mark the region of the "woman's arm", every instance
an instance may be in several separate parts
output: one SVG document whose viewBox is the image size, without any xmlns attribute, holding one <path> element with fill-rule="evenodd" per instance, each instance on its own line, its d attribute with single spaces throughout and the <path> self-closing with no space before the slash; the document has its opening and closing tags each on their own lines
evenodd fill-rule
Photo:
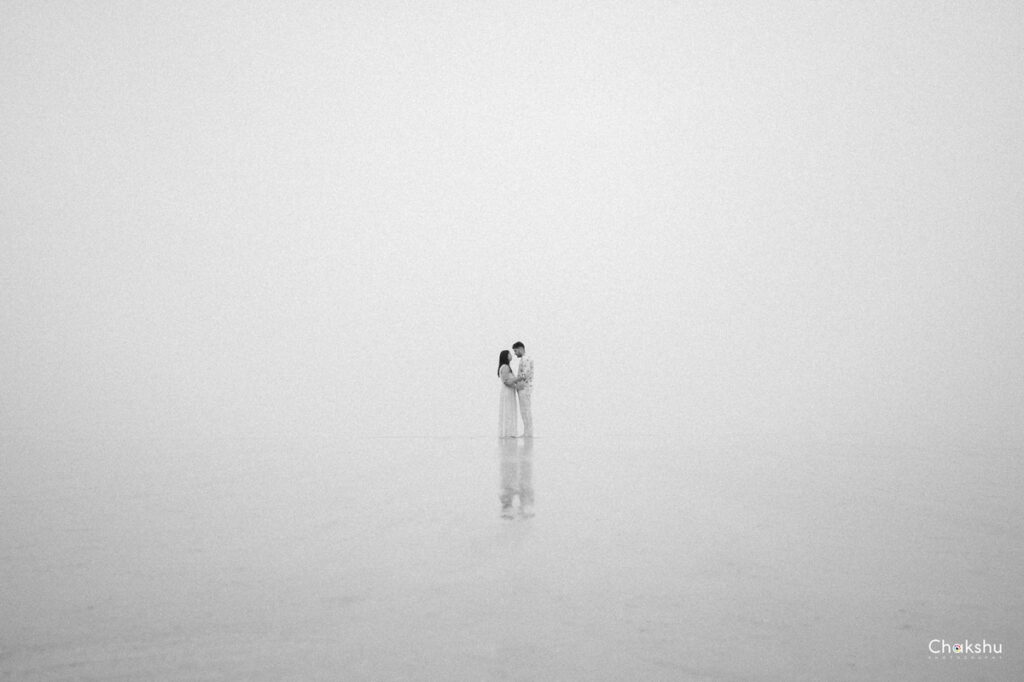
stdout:
<svg viewBox="0 0 1024 682">
<path fill-rule="evenodd" d="M 511 387 L 515 385 L 517 380 L 515 376 L 507 366 L 503 366 L 501 369 L 501 378 L 504 384 Z"/>
</svg>

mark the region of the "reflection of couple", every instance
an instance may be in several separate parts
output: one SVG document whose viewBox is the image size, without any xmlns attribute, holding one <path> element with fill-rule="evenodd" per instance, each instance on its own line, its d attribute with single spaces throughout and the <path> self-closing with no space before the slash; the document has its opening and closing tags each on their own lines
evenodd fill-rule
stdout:
<svg viewBox="0 0 1024 682">
<path fill-rule="evenodd" d="M 507 349 L 500 352 L 499 360 L 498 376 L 502 382 L 499 401 L 499 438 L 512 438 L 517 437 L 518 418 L 516 413 L 517 397 L 524 427 L 523 437 L 533 437 L 533 428 L 531 406 L 533 371 L 533 363 L 531 358 L 525 356 L 525 345 L 521 342 L 516 342 L 513 346 L 513 351 L 519 359 L 518 375 L 513 373 L 510 366 L 511 355 Z"/>
<path fill-rule="evenodd" d="M 523 438 L 521 449 L 517 439 L 506 438 L 499 441 L 501 484 L 500 490 L 501 516 L 506 519 L 515 519 L 514 498 L 519 497 L 519 513 L 522 518 L 530 518 L 534 516 L 534 493 L 532 481 L 532 459 L 534 438 Z"/>
</svg>

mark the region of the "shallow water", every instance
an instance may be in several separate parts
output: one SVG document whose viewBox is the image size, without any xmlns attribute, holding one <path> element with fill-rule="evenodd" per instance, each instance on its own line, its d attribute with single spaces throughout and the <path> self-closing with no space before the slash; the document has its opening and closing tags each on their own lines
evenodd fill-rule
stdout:
<svg viewBox="0 0 1024 682">
<path fill-rule="evenodd" d="M 1024 559 L 1020 452 L 1008 449 L 973 452 L 875 446 L 853 437 L 840 442 L 720 441 L 699 443 L 655 438 L 538 438 L 532 442 L 474 438 L 282 439 L 135 440 L 104 444 L 67 441 L 5 447 L 0 515 L 0 602 L 0 675 L 14 679 L 642 679 L 745 680 L 1010 679 L 1023 676 L 1024 592 L 1019 578 Z M 521 486 L 524 459 L 536 498 L 536 517 L 502 520 L 498 493 L 512 461 Z M 930 658 L 929 640 L 981 642 L 1002 644 L 1001 659 Z"/>
</svg>

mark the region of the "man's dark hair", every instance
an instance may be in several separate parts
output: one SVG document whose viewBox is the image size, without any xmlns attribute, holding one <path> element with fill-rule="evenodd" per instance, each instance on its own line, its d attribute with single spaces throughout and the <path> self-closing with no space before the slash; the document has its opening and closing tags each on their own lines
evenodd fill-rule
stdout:
<svg viewBox="0 0 1024 682">
<path fill-rule="evenodd" d="M 512 349 L 514 350 L 517 348 L 523 348 L 523 350 L 525 350 L 525 346 L 522 342 L 518 341 L 513 344 Z"/>
</svg>

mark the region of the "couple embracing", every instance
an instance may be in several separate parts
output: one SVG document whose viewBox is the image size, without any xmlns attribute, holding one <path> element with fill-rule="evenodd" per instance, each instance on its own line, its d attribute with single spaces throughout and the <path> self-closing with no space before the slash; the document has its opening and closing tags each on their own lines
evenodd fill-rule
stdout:
<svg viewBox="0 0 1024 682">
<path fill-rule="evenodd" d="M 525 355 L 525 345 L 520 341 L 513 344 L 513 351 L 519 359 L 518 374 L 514 374 L 510 366 L 511 354 L 507 349 L 500 352 L 499 360 L 498 376 L 502 383 L 499 400 L 499 438 L 516 438 L 518 429 L 517 408 L 517 399 L 524 426 L 523 436 L 528 438 L 533 437 L 533 428 L 531 406 L 533 371 L 533 360 Z"/>
</svg>

